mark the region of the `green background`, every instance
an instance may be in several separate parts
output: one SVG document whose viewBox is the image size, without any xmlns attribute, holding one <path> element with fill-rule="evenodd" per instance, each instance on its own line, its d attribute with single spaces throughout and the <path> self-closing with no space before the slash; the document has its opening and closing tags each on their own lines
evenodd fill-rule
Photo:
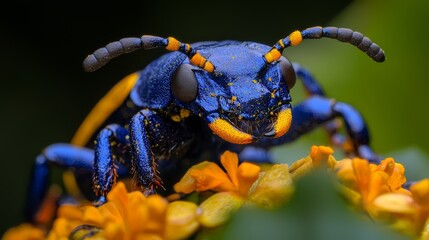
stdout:
<svg viewBox="0 0 429 240">
<path fill-rule="evenodd" d="M 352 46 L 328 39 L 304 41 L 300 46 L 286 49 L 284 56 L 307 67 L 319 80 L 330 97 L 349 103 L 362 112 L 369 126 L 374 148 L 380 154 L 394 157 L 406 165 L 409 179 L 417 179 L 429 176 L 424 169 L 429 169 L 426 155 L 429 149 L 427 124 L 429 119 L 427 85 L 427 25 L 429 13 L 429 2 L 425 0 L 329 1 L 304 0 L 287 2 L 277 1 L 250 2 L 244 1 L 189 1 L 185 2 L 149 1 L 108 3 L 104 2 L 58 2 L 54 3 L 18 2 L 7 8 L 3 8 L 0 43 L 2 47 L 1 63 L 0 127 L 2 125 L 0 151 L 2 159 L 0 215 L 0 233 L 20 222 L 31 165 L 35 157 L 43 148 L 52 143 L 69 141 L 82 120 L 99 98 L 122 77 L 140 68 L 164 52 L 160 50 L 133 53 L 111 61 L 106 67 L 94 73 L 83 73 L 81 64 L 86 55 L 110 42 L 124 37 L 148 34 L 163 36 L 173 36 L 184 42 L 231 39 L 236 40 L 250 40 L 271 45 L 294 30 L 317 25 L 347 27 L 364 33 L 385 50 L 387 58 L 385 63 L 376 63 Z M 277 150 L 278 156 L 286 156 L 291 159 L 305 155 L 312 144 L 327 144 L 322 131 L 317 131 L 295 143 Z M 299 84 L 293 91 L 295 103 L 303 98 Z"/>
</svg>

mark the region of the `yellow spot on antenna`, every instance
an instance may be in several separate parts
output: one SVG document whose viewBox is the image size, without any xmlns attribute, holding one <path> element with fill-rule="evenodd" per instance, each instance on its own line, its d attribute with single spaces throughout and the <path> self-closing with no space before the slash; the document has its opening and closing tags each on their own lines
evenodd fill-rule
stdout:
<svg viewBox="0 0 429 240">
<path fill-rule="evenodd" d="M 181 42 L 176 39 L 172 37 L 168 37 L 168 43 L 166 47 L 167 50 L 172 51 L 177 51 L 180 47 L 181 46 Z"/>
<path fill-rule="evenodd" d="M 277 60 L 281 57 L 282 53 L 277 49 L 276 48 L 272 48 L 268 53 L 264 55 L 265 60 L 269 63 L 271 63 Z"/>
<path fill-rule="evenodd" d="M 297 30 L 297 31 L 292 32 L 289 36 L 289 38 L 291 42 L 291 46 L 295 46 L 300 44 L 302 41 L 302 36 L 301 32 Z"/>
</svg>

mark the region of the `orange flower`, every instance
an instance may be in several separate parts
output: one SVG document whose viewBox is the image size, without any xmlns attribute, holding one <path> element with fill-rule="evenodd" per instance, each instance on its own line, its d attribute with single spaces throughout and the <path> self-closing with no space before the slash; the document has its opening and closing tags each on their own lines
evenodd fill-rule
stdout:
<svg viewBox="0 0 429 240">
<path fill-rule="evenodd" d="M 324 146 L 318 146 L 312 145 L 310 154 L 306 157 L 296 161 L 290 166 L 290 173 L 293 179 L 295 179 L 301 176 L 305 175 L 309 172 L 315 167 L 320 167 L 318 166 L 324 165 L 330 168 L 334 168 L 337 162 L 332 155 L 334 152 L 332 148 Z"/>
<path fill-rule="evenodd" d="M 260 167 L 254 164 L 244 162 L 238 166 L 238 155 L 229 151 L 225 151 L 221 156 L 221 163 L 225 169 L 226 173 L 215 163 L 206 161 L 191 167 L 179 183 L 174 186 L 175 191 L 187 194 L 195 191 L 199 192 L 203 191 L 212 190 L 218 192 L 228 191 L 229 192 L 235 192 L 245 197 L 251 186 L 259 176 L 260 171 Z"/>
<path fill-rule="evenodd" d="M 27 223 L 24 223 L 20 225 L 19 226 L 8 229 L 2 237 L 3 240 L 41 240 L 45 239 L 45 235 L 44 231 L 32 225 Z"/>
<path fill-rule="evenodd" d="M 285 199 L 292 193 L 292 181 L 287 164 L 275 164 L 263 172 L 259 166 L 251 163 L 245 162 L 238 164 L 238 155 L 232 152 L 226 150 L 221 156 L 221 163 L 227 172 L 224 172 L 217 164 L 206 161 L 191 167 L 181 180 L 174 187 L 175 191 L 188 194 L 194 191 L 199 192 L 210 190 L 218 193 L 212 195 L 203 202 L 199 207 L 201 211 L 199 218 L 200 223 L 206 227 L 216 227 L 226 222 L 232 213 L 239 209 L 244 203 L 252 205 L 257 205 L 269 208 L 273 208 L 285 202 Z"/>
<path fill-rule="evenodd" d="M 393 158 L 385 158 L 379 165 L 371 164 L 368 160 L 359 158 L 354 158 L 350 160 L 346 159 L 338 162 L 336 165 L 337 174 L 339 178 L 349 189 L 345 191 L 352 198 L 359 202 L 362 207 L 369 210 L 374 199 L 382 194 L 390 192 L 408 192 L 401 187 L 406 181 L 404 173 L 405 172 L 404 167 L 400 164 L 395 162 Z M 359 199 L 357 199 L 356 194 L 354 194 L 350 191 L 355 191 L 359 195 Z"/>
<path fill-rule="evenodd" d="M 107 195 L 108 202 L 97 208 L 91 205 L 79 207 L 77 206 L 64 205 L 59 208 L 58 216 L 47 239 L 56 239 L 67 238 L 73 230 L 80 226 L 87 225 L 99 230 L 95 235 L 99 239 L 182 239 L 187 237 L 194 233 L 198 228 L 199 224 L 197 220 L 198 213 L 197 206 L 191 202 L 177 201 L 170 203 L 165 199 L 158 195 L 153 195 L 146 197 L 139 191 L 128 193 L 124 184 L 120 181 Z M 80 230 L 78 230 L 73 234 L 78 235 Z M 87 231 L 83 227 L 81 231 Z"/>
</svg>

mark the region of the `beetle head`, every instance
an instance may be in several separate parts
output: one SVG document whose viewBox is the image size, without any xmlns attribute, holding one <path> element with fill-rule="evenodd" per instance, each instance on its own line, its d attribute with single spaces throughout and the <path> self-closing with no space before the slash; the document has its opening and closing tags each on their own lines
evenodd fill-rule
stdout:
<svg viewBox="0 0 429 240">
<path fill-rule="evenodd" d="M 262 137 L 281 137 L 288 131 L 292 119 L 289 89 L 295 84 L 295 73 L 291 64 L 286 58 L 282 57 L 270 64 L 266 64 L 261 56 L 267 48 L 259 44 L 249 43 L 240 44 L 233 42 L 217 47 L 211 47 L 209 52 L 204 52 L 204 48 L 198 51 L 207 56 L 208 60 L 216 66 L 215 72 L 211 73 L 186 63 L 179 67 L 172 79 L 172 92 L 174 97 L 184 104 L 196 114 L 204 118 L 213 132 L 225 140 L 237 144 L 244 144 L 253 142 Z"/>
</svg>

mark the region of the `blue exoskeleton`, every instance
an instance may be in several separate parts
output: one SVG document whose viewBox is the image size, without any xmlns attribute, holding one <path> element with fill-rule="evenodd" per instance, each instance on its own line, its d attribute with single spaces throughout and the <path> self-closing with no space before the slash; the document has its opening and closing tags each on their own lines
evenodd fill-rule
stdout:
<svg viewBox="0 0 429 240">
<path fill-rule="evenodd" d="M 175 39 L 144 35 L 140 38 L 125 38 L 100 48 L 86 58 L 83 65 L 86 71 L 95 71 L 114 57 L 136 50 L 164 47 L 171 52 L 160 57 L 141 70 L 124 78 L 98 103 L 79 128 L 71 143 L 60 143 L 49 146 L 36 158 L 27 205 L 27 217 L 33 219 L 47 191 L 49 168 L 53 164 L 72 170 L 83 191 L 91 184 L 94 201 L 99 204 L 106 202 L 105 197 L 119 177 L 133 176 L 137 186 L 147 194 L 171 190 L 171 181 L 182 174 L 190 163 L 204 158 L 215 159 L 226 149 L 239 153 L 240 159 L 264 162 L 271 161 L 266 153 L 271 147 L 290 142 L 319 126 L 325 126 L 335 143 L 343 144 L 345 140 L 337 135 L 338 128 L 332 121 L 338 117 L 343 119 L 352 148 L 347 152 L 376 162 L 379 158 L 370 148 L 368 131 L 362 115 L 350 105 L 327 98 L 318 83 L 305 69 L 282 56 L 282 51 L 287 47 L 300 44 L 303 39 L 333 38 L 356 46 L 376 61 L 381 62 L 385 60 L 384 50 L 360 33 L 345 28 L 327 27 L 314 27 L 299 31 L 295 31 L 272 46 L 251 42 L 226 41 L 189 44 L 182 43 Z M 292 107 L 290 91 L 295 83 L 296 77 L 300 78 L 309 95 L 307 99 Z"/>
</svg>

